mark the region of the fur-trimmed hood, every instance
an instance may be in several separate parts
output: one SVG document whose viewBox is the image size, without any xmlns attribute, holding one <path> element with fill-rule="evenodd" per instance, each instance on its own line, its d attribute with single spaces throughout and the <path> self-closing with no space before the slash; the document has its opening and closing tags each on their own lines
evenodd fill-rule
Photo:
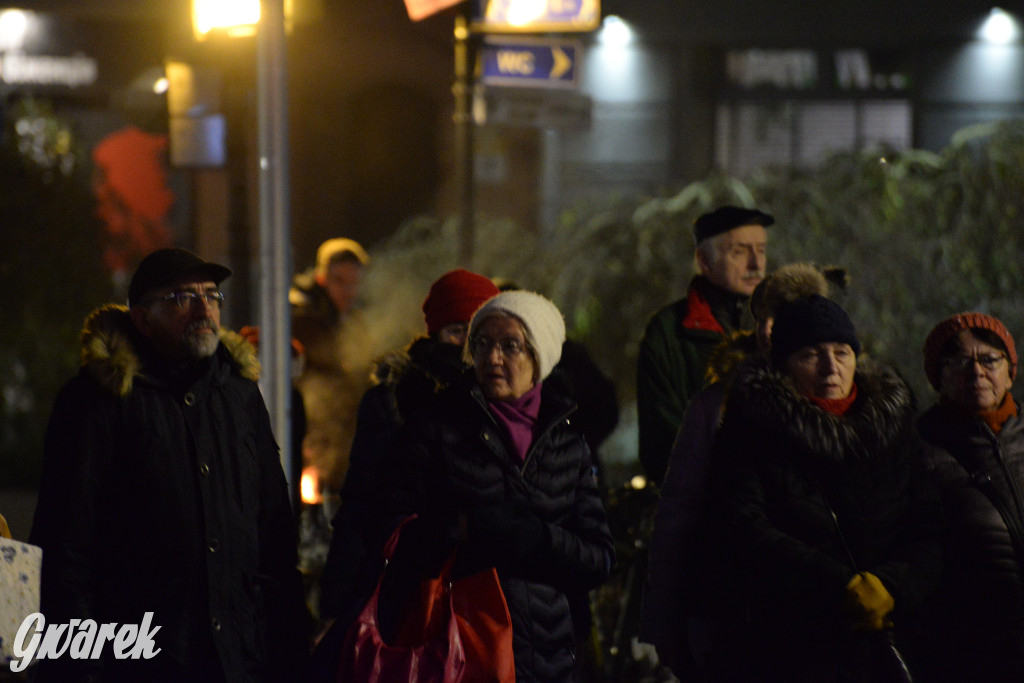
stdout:
<svg viewBox="0 0 1024 683">
<path fill-rule="evenodd" d="M 141 345 L 145 342 L 132 323 L 127 306 L 113 304 L 107 304 L 96 309 L 87 317 L 80 335 L 81 345 L 81 365 L 84 371 L 97 381 L 104 389 L 117 396 L 126 396 L 131 393 L 134 381 L 143 375 L 143 365 Z M 242 377 L 255 381 L 260 377 L 260 367 L 255 348 L 239 334 L 222 328 L 219 334 L 221 345 L 227 352 Z"/>
<path fill-rule="evenodd" d="M 838 462 L 851 458 L 872 458 L 889 452 L 905 435 L 907 429 L 912 427 L 915 413 L 915 401 L 909 386 L 894 370 L 860 359 L 855 375 L 858 397 L 847 413 L 840 417 L 827 412 L 797 393 L 791 381 L 771 368 L 767 361 L 759 359 L 746 364 L 739 370 L 727 400 L 726 419 L 736 428 L 755 431 L 800 447 L 810 459 Z"/>
<path fill-rule="evenodd" d="M 410 363 L 410 359 L 407 349 L 393 349 L 376 358 L 371 369 L 371 380 L 376 384 L 383 384 L 393 387 L 408 370 Z"/>
<path fill-rule="evenodd" d="M 371 378 L 375 383 L 395 387 L 411 372 L 417 372 L 435 380 L 438 389 L 456 380 L 466 368 L 462 355 L 461 347 L 444 344 L 429 336 L 421 336 L 414 339 L 407 347 L 386 352 L 375 360 Z"/>
<path fill-rule="evenodd" d="M 718 382 L 730 382 L 744 362 L 755 357 L 759 353 L 757 348 L 756 335 L 753 331 L 736 331 L 729 334 L 724 341 L 714 348 L 708 358 L 708 364 L 706 372 L 706 383 L 710 384 Z"/>
</svg>

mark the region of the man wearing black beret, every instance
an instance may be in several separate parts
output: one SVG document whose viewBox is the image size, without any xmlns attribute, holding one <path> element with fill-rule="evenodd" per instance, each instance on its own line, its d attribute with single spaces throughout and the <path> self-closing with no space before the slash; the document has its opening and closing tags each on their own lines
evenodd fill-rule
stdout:
<svg viewBox="0 0 1024 683">
<path fill-rule="evenodd" d="M 670 304 L 656 313 L 647 325 L 638 358 L 637 395 L 639 437 L 639 458 L 650 480 L 660 484 L 664 477 L 673 442 L 691 397 L 704 384 L 708 355 L 729 333 L 754 327 L 749 312 L 749 296 L 765 276 L 767 227 L 775 222 L 772 216 L 759 210 L 732 206 L 723 206 L 699 217 L 694 223 L 695 255 L 699 274 L 692 279 L 687 296 Z"/>
</svg>

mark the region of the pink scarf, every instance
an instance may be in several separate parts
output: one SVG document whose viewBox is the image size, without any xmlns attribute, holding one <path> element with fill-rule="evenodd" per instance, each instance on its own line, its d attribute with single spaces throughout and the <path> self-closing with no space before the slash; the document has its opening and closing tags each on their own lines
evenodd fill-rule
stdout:
<svg viewBox="0 0 1024 683">
<path fill-rule="evenodd" d="M 526 455 L 533 440 L 535 427 L 539 413 L 541 401 L 541 383 L 537 383 L 534 387 L 513 401 L 488 401 L 491 411 L 497 422 L 504 427 L 511 440 L 514 453 L 521 462 L 525 461 Z"/>
</svg>

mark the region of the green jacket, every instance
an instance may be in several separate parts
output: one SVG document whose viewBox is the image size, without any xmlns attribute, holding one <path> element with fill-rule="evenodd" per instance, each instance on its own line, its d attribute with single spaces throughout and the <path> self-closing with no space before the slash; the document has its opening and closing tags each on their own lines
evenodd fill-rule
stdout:
<svg viewBox="0 0 1024 683">
<path fill-rule="evenodd" d="M 698 276 L 691 283 L 687 297 L 672 303 L 658 311 L 649 321 L 639 350 L 637 376 L 637 398 L 639 441 L 639 458 L 649 479 L 659 484 L 663 480 L 672 446 L 686 409 L 692 397 L 704 384 L 709 355 L 724 340 L 725 332 L 698 286 L 704 279 Z"/>
</svg>

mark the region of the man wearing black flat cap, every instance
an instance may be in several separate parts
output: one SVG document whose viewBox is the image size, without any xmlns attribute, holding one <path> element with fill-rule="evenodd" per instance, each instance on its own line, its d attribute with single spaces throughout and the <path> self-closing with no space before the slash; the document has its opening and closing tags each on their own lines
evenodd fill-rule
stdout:
<svg viewBox="0 0 1024 683">
<path fill-rule="evenodd" d="M 687 296 L 658 311 L 648 323 L 639 352 L 637 378 L 637 397 L 639 440 L 639 457 L 649 479 L 660 484 L 664 477 L 673 443 L 691 397 L 704 383 L 709 353 L 731 332 L 754 328 L 749 312 L 749 296 L 765 276 L 767 227 L 775 222 L 772 216 L 759 210 L 732 206 L 723 206 L 699 217 L 694 223 L 695 255 L 699 274 L 691 281 Z"/>
<path fill-rule="evenodd" d="M 130 281 L 128 306 L 102 305 L 87 318 L 82 334 L 81 369 L 56 398 L 46 437 L 42 479 L 31 539 L 43 548 L 42 609 L 47 625 L 83 623 L 142 625 L 150 618 L 151 657 L 121 658 L 112 643 L 92 649 L 100 658 L 63 656 L 39 662 L 37 681 L 269 682 L 293 680 L 303 662 L 309 625 L 297 563 L 294 526 L 284 477 L 266 409 L 256 382 L 259 368 L 253 347 L 239 335 L 219 328 L 223 296 L 218 286 L 232 271 L 181 249 L 160 249 L 143 259 Z"/>
</svg>

